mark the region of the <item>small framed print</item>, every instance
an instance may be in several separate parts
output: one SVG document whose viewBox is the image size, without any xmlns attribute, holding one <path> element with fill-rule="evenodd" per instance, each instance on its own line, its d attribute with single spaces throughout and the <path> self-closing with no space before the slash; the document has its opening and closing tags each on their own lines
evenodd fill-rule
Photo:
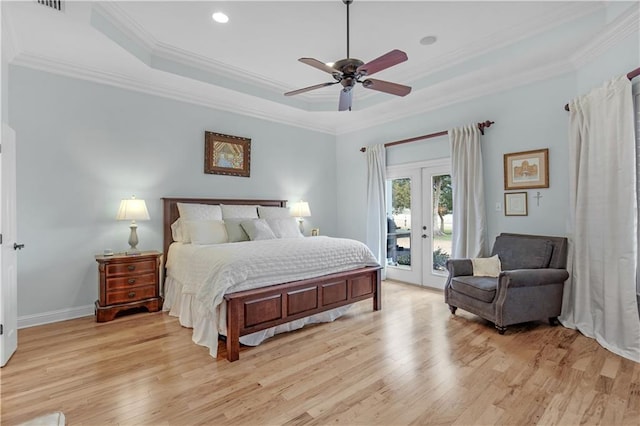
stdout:
<svg viewBox="0 0 640 426">
<path fill-rule="evenodd" d="M 541 188 L 549 188 L 549 166 L 548 149 L 540 149 L 538 150 L 504 154 L 504 190 L 511 190 Z"/>
<path fill-rule="evenodd" d="M 320 229 L 318 228 L 313 228 L 311 231 L 311 236 L 319 236 L 320 234 Z"/>
<path fill-rule="evenodd" d="M 208 174 L 217 174 L 233 176 L 250 177 L 250 165 L 251 139 L 205 131 L 205 138 L 204 167 L 204 172 Z"/>
<path fill-rule="evenodd" d="M 527 216 L 528 212 L 527 208 L 528 202 L 527 192 L 515 192 L 511 193 L 505 193 L 504 196 L 505 212 L 505 216 Z"/>
</svg>

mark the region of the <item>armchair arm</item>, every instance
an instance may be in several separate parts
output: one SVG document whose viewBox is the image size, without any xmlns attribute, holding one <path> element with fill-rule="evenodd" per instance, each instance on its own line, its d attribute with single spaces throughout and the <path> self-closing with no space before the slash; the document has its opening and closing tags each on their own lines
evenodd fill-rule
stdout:
<svg viewBox="0 0 640 426">
<path fill-rule="evenodd" d="M 471 259 L 450 259 L 446 261 L 446 266 L 449 272 L 451 277 L 460 276 L 468 276 L 473 275 L 473 265 Z"/>
<path fill-rule="evenodd" d="M 524 287 L 544 285 L 562 283 L 568 279 L 569 273 L 564 269 L 542 268 L 544 269 L 524 269 L 504 271 L 500 273 L 499 286 L 500 288 L 506 280 L 506 286 L 511 287 Z"/>
</svg>

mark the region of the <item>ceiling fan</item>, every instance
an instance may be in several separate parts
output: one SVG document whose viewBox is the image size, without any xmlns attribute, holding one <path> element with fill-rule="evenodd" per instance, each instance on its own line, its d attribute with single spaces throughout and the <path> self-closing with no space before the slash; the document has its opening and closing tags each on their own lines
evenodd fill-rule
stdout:
<svg viewBox="0 0 640 426">
<path fill-rule="evenodd" d="M 338 111 L 351 110 L 352 103 L 353 89 L 357 83 L 361 83 L 364 88 L 370 89 L 399 96 L 405 96 L 411 92 L 411 87 L 386 81 L 368 78 L 372 74 L 384 70 L 407 60 L 408 58 L 405 52 L 395 49 L 367 63 L 355 58 L 350 58 L 349 51 L 349 6 L 354 0 L 342 0 L 347 8 L 347 58 L 339 60 L 330 66 L 314 58 L 300 58 L 299 61 L 313 67 L 331 74 L 335 81 L 323 83 L 285 93 L 284 96 L 291 96 L 340 83 L 343 87 L 340 94 Z"/>
</svg>

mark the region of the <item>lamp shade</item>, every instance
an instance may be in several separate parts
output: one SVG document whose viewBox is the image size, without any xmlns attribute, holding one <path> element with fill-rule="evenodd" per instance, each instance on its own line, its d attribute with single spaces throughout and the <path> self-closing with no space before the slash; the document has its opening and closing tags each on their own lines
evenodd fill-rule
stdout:
<svg viewBox="0 0 640 426">
<path fill-rule="evenodd" d="M 308 202 L 301 201 L 294 204 L 291 209 L 291 215 L 295 217 L 309 217 L 312 215 L 311 214 Z"/>
<path fill-rule="evenodd" d="M 117 220 L 151 220 L 144 200 L 136 199 L 133 196 L 132 199 L 125 199 L 121 201 L 120 205 L 119 210 L 116 217 Z"/>
</svg>

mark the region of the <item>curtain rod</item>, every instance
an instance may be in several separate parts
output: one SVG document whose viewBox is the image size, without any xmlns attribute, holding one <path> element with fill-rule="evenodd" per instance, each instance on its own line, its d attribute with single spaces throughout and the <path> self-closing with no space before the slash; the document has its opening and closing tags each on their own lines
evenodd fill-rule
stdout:
<svg viewBox="0 0 640 426">
<path fill-rule="evenodd" d="M 430 138 L 447 135 L 448 131 L 441 131 L 434 133 L 420 136 L 402 140 L 386 143 L 384 145 L 385 148 L 396 145 L 407 143 Z M 484 135 L 484 129 L 489 127 L 496 122 L 487 120 L 487 121 L 476 124 L 481 133 Z M 359 150 L 362 152 L 366 152 L 366 147 L 363 147 Z"/>
<path fill-rule="evenodd" d="M 631 80 L 636 77 L 639 76 L 640 76 L 640 68 L 637 68 L 631 71 L 626 75 L 629 80 Z M 565 104 L 564 109 L 566 110 L 564 111 L 569 111 L 569 104 Z"/>
</svg>

